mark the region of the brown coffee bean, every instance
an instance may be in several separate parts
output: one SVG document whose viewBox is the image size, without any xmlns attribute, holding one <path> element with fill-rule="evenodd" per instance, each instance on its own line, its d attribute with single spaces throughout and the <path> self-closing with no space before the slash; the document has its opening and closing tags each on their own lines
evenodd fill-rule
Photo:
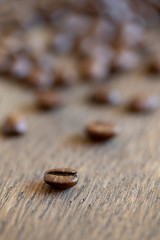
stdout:
<svg viewBox="0 0 160 240">
<path fill-rule="evenodd" d="M 129 106 L 129 108 L 131 111 L 138 112 L 151 112 L 157 109 L 159 105 L 159 100 L 158 96 L 154 95 L 137 95 L 139 96 L 135 96 L 133 100 L 131 102 Z"/>
<path fill-rule="evenodd" d="M 61 66 L 59 68 L 59 65 L 55 71 L 55 83 L 53 83 L 57 86 L 67 87 L 70 86 L 74 85 L 77 81 L 78 75 L 78 73 L 75 67 L 70 65 L 71 64 L 65 64 Z"/>
<path fill-rule="evenodd" d="M 81 76 L 86 79 L 95 80 L 101 80 L 108 76 L 109 70 L 107 64 L 104 58 L 93 56 L 95 57 L 89 57 L 83 60 L 80 65 Z"/>
<path fill-rule="evenodd" d="M 92 122 L 87 125 L 86 130 L 87 133 L 89 137 L 90 137 L 94 140 L 106 140 L 111 138 L 114 137 L 120 133 L 120 128 L 115 124 L 110 122 L 96 121 L 94 122 Z"/>
<path fill-rule="evenodd" d="M 51 49 L 54 49 L 52 50 L 59 54 L 62 53 L 60 54 L 64 53 L 68 53 L 71 52 L 72 49 L 74 44 L 74 36 L 73 38 L 72 34 L 63 32 L 64 33 L 58 33 L 55 37 L 54 35 L 54 39 L 52 43 L 51 44 Z"/>
<path fill-rule="evenodd" d="M 54 80 L 54 75 L 49 72 L 38 69 L 35 69 L 31 74 L 29 78 L 27 79 L 27 83 L 32 86 L 38 89 L 47 89 L 51 87 L 52 87 Z"/>
<path fill-rule="evenodd" d="M 7 117 L 3 124 L 3 128 L 2 129 L 4 134 L 9 135 L 21 135 L 26 133 L 28 126 L 27 128 L 27 123 L 25 121 L 22 116 L 14 114 L 15 115 L 11 115 Z"/>
<path fill-rule="evenodd" d="M 148 71 L 153 74 L 158 74 L 159 76 L 160 72 L 160 59 L 156 58 L 158 59 L 154 58 L 156 59 L 152 59 L 148 64 Z"/>
<path fill-rule="evenodd" d="M 33 69 L 33 65 L 29 59 L 25 58 L 19 58 L 18 60 L 17 58 L 13 65 L 12 70 L 12 75 L 18 79 L 20 80 L 23 79 L 21 80 L 28 78 L 31 73 Z"/>
<path fill-rule="evenodd" d="M 1 56 L 0 57 L 0 74 L 8 74 L 10 71 L 12 64 L 12 60 L 11 56 L 7 55 L 3 55 Z"/>
<path fill-rule="evenodd" d="M 118 25 L 116 35 L 115 33 L 115 38 L 112 43 L 112 45 L 116 48 L 118 48 L 124 46 L 129 47 L 133 47 L 140 43 L 142 39 L 142 35 L 144 34 L 144 29 L 141 24 L 138 24 L 132 21 L 127 21 L 120 24 Z"/>
<path fill-rule="evenodd" d="M 96 103 L 101 104 L 105 104 L 116 105 L 120 103 L 121 101 L 121 97 L 122 99 L 120 92 L 119 92 L 116 90 L 111 90 L 104 88 L 100 88 L 95 91 L 91 97 L 91 100 Z"/>
<path fill-rule="evenodd" d="M 41 91 L 37 93 L 37 104 L 39 108 L 46 110 L 55 109 L 61 107 L 63 104 L 63 100 L 61 95 L 60 94 L 47 90 L 49 91 L 45 90 L 47 91 Z"/>
<path fill-rule="evenodd" d="M 74 13 L 74 12 L 62 9 L 58 9 L 53 12 L 52 15 L 51 20 L 52 18 L 52 23 L 55 29 L 59 30 L 61 32 L 69 33 L 73 35 L 73 36 L 77 36 L 81 35 L 86 32 L 89 27 L 90 23 L 90 19 L 87 15 L 83 14 Z"/>
<path fill-rule="evenodd" d="M 51 186 L 57 188 L 61 189 L 65 189 L 70 188 L 76 185 L 79 179 L 79 175 L 77 171 L 69 168 L 58 168 L 56 169 L 51 169 L 45 172 L 44 177 L 44 181 Z"/>
<path fill-rule="evenodd" d="M 43 55 L 40 57 L 35 59 L 35 61 L 39 68 L 46 72 L 52 72 L 55 66 L 56 62 L 56 57 L 50 53 L 47 53 Z"/>
<path fill-rule="evenodd" d="M 129 71 L 134 69 L 137 68 L 140 59 L 138 54 L 132 50 L 123 48 L 121 48 L 117 50 L 114 57 L 113 58 L 111 65 L 111 71 L 114 72 Z"/>
</svg>

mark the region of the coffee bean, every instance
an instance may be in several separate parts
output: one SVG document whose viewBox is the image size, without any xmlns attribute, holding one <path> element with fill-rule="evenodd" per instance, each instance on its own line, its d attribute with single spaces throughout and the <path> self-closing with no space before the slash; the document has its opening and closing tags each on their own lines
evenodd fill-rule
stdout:
<svg viewBox="0 0 160 240">
<path fill-rule="evenodd" d="M 91 97 L 91 100 L 96 103 L 101 104 L 105 104 L 116 105 L 120 103 L 121 101 L 121 94 L 116 90 L 111 90 L 104 88 L 100 88 L 95 91 Z"/>
<path fill-rule="evenodd" d="M 124 46 L 129 47 L 133 47 L 137 45 L 141 42 L 143 34 L 144 34 L 144 29 L 141 24 L 138 24 L 134 22 L 130 21 L 126 21 L 121 24 L 118 25 L 117 30 L 117 31 L 114 37 L 115 37 L 113 43 L 112 41 L 112 45 L 116 48 L 118 48 Z"/>
<path fill-rule="evenodd" d="M 10 71 L 12 64 L 12 60 L 11 56 L 7 55 L 3 55 L 1 56 L 0 57 L 0 74 L 8 74 Z"/>
<path fill-rule="evenodd" d="M 56 63 L 56 57 L 50 53 L 51 54 L 47 53 L 45 54 L 40 57 L 35 59 L 35 61 L 39 68 L 46 72 L 52 72 Z"/>
<path fill-rule="evenodd" d="M 87 15 L 75 13 L 69 10 L 60 9 L 56 9 L 52 14 L 51 19 L 52 19 L 52 23 L 55 29 L 60 30 L 57 32 L 63 32 L 72 34 L 73 36 L 77 36 L 81 35 L 86 32 L 89 27 L 90 23 L 90 19 Z"/>
<path fill-rule="evenodd" d="M 37 93 L 37 104 L 39 108 L 46 110 L 55 109 L 61 107 L 63 104 L 63 100 L 61 95 L 57 93 L 49 91 L 50 90 L 46 91 L 48 90 L 44 91 L 41 91 Z"/>
<path fill-rule="evenodd" d="M 74 44 L 74 38 L 70 33 L 66 33 L 64 32 L 62 33 L 58 33 L 55 37 L 54 35 L 54 39 L 52 43 L 51 44 L 51 49 L 54 49 L 52 50 L 59 54 L 65 53 L 69 53 L 72 49 Z"/>
<path fill-rule="evenodd" d="M 11 115 L 7 117 L 3 124 L 3 129 L 2 129 L 4 134 L 9 135 L 21 135 L 26 133 L 28 126 L 27 128 L 27 123 L 25 121 L 22 116 L 14 114 L 15 115 Z"/>
<path fill-rule="evenodd" d="M 26 58 L 19 58 L 18 60 L 17 58 L 13 65 L 12 71 L 12 75 L 18 79 L 21 80 L 22 78 L 22 80 L 27 78 L 30 75 L 33 68 L 33 66 L 30 60 Z"/>
<path fill-rule="evenodd" d="M 115 124 L 110 122 L 96 121 L 94 122 L 92 122 L 87 125 L 86 130 L 87 133 L 89 137 L 90 137 L 94 140 L 106 140 L 111 138 L 114 137 L 120 133 L 120 128 Z"/>
<path fill-rule="evenodd" d="M 55 71 L 55 83 L 53 83 L 57 86 L 68 87 L 73 85 L 77 82 L 78 74 L 78 73 L 75 66 L 71 66 L 70 64 L 65 64 L 61 66 L 59 68 L 59 65 Z"/>
<path fill-rule="evenodd" d="M 157 109 L 159 105 L 159 100 L 158 96 L 154 95 L 137 95 L 139 96 L 135 96 L 134 98 L 131 102 L 129 106 L 129 108 L 131 111 L 138 112 L 151 112 Z"/>
<path fill-rule="evenodd" d="M 160 72 L 160 59 L 158 58 L 154 58 L 156 59 L 152 59 L 148 64 L 148 71 L 153 74 L 158 74 L 159 76 Z"/>
<path fill-rule="evenodd" d="M 44 181 L 51 186 L 55 187 L 56 188 L 65 189 L 70 188 L 76 185 L 79 179 L 79 175 L 77 171 L 69 168 L 58 168 L 56 169 L 51 169 L 45 172 L 44 177 Z"/>
<path fill-rule="evenodd" d="M 80 66 L 81 76 L 86 79 L 89 79 L 95 81 L 104 79 L 108 74 L 108 68 L 106 62 L 102 59 L 104 58 L 97 57 L 93 56 L 95 57 L 90 57 L 85 59 L 82 61 Z"/>
<path fill-rule="evenodd" d="M 35 69 L 31 74 L 29 78 L 27 79 L 27 83 L 32 86 L 38 89 L 47 89 L 52 87 L 54 81 L 54 77 L 50 72 L 41 70 L 39 69 Z"/>
<path fill-rule="evenodd" d="M 129 71 L 134 69 L 137 68 L 137 67 L 139 63 L 139 55 L 135 52 L 134 51 L 129 49 L 121 48 L 122 49 L 117 49 L 119 50 L 115 52 L 115 56 L 113 58 L 111 65 L 111 71 L 114 72 Z"/>
</svg>

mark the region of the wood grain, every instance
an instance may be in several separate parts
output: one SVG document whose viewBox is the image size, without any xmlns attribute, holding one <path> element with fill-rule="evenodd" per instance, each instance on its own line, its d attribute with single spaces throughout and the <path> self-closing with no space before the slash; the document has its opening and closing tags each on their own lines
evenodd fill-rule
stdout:
<svg viewBox="0 0 160 240">
<path fill-rule="evenodd" d="M 6 80 L 0 81 L 0 121 L 2 122 L 5 116 L 12 111 L 19 111 L 26 116 L 29 126 L 29 131 L 24 137 L 12 138 L 0 137 L 0 239 L 5 240 L 30 239 L 51 240 L 55 239 L 72 240 L 84 239 L 139 240 L 158 240 L 160 235 L 160 149 L 159 144 L 160 120 L 160 110 L 150 115 L 140 115 L 132 114 L 126 111 L 126 103 L 136 92 L 152 92 L 160 95 L 160 85 L 159 78 L 146 77 L 141 72 L 114 77 L 113 81 L 106 84 L 120 90 L 124 96 L 122 105 L 118 107 L 98 107 L 87 103 L 87 95 L 91 89 L 88 85 L 80 85 L 63 91 L 66 99 L 66 105 L 63 109 L 49 113 L 39 112 L 34 105 L 34 95 L 32 91 L 11 84 Z M 84 128 L 89 121 L 98 119 L 113 120 L 122 127 L 122 134 L 112 141 L 101 144 L 91 142 L 85 137 Z M 67 167 L 78 169 L 80 176 L 79 183 L 73 188 L 62 192 L 53 190 L 43 182 L 43 175 L 46 170 L 54 167 Z"/>
</svg>

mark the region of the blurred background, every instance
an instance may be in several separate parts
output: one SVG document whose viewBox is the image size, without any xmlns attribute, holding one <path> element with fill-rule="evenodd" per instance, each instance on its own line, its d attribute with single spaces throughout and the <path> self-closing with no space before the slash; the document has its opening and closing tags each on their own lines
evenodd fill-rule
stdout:
<svg viewBox="0 0 160 240">
<path fill-rule="evenodd" d="M 160 73 L 159 46 L 160 1 L 156 0 L 148 0 L 144 2 L 137 0 L 124 1 L 116 0 L 100 0 L 96 1 L 86 0 L 78 1 L 66 0 L 54 1 L 50 0 L 44 1 L 20 1 L 2 1 L 0 11 L 1 11 L 0 18 L 0 74 L 9 76 L 10 81 L 16 81 L 21 84 L 25 84 L 35 89 L 46 89 L 58 86 L 70 86 L 80 81 L 99 82 L 108 81 L 113 74 L 143 68 L 149 72 Z"/>
</svg>

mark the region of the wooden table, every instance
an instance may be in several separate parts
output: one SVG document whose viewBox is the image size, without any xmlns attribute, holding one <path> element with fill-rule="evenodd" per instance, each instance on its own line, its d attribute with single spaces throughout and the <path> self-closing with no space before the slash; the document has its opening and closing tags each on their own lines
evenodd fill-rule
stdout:
<svg viewBox="0 0 160 240">
<path fill-rule="evenodd" d="M 123 93 L 123 101 L 120 107 L 112 107 L 106 106 L 100 107 L 92 105 L 87 101 L 87 95 L 92 88 L 88 85 L 82 84 L 63 91 L 66 99 L 66 105 L 63 109 L 47 113 L 38 111 L 34 104 L 34 95 L 32 91 L 11 83 L 4 79 L 0 83 L 0 120 L 1 124 L 6 115 L 13 111 L 19 111 L 26 116 L 29 126 L 29 132 L 24 137 L 10 138 L 0 135 L 0 240 L 11 240 L 24 239 L 33 240 L 37 239 L 42 240 L 56 240 L 60 239 L 67 240 L 91 239 L 130 240 L 156 240 L 160 239 L 160 149 L 159 145 L 160 139 L 160 109 L 154 113 L 146 116 L 133 114 L 126 111 L 126 104 L 136 92 L 152 92 L 160 95 L 160 79 L 146 76 L 142 72 L 136 73 L 115 76 L 113 80 L 105 84 L 118 89 Z M 121 126 L 122 132 L 120 136 L 110 142 L 102 143 L 92 143 L 85 137 L 84 128 L 87 122 L 96 119 L 101 119 L 114 121 Z M 80 175 L 79 183 L 73 188 L 62 192 L 53 190 L 43 182 L 44 171 L 55 167 L 69 167 L 78 170 Z"/>
</svg>

